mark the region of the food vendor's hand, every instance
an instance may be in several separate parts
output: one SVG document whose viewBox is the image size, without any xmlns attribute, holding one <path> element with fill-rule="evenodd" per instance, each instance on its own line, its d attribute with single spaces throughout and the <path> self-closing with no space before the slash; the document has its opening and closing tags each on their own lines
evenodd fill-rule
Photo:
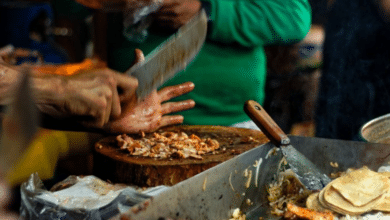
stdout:
<svg viewBox="0 0 390 220">
<path fill-rule="evenodd" d="M 37 106 L 41 112 L 56 118 L 69 118 L 76 121 L 87 128 L 101 128 L 112 118 L 121 116 L 121 108 L 120 101 L 128 100 L 135 96 L 135 91 L 138 85 L 137 79 L 114 71 L 107 68 L 89 71 L 69 76 L 49 75 L 45 74 L 39 77 L 37 76 L 33 78 L 36 95 Z"/>
<path fill-rule="evenodd" d="M 121 11 L 125 9 L 129 9 L 140 8 L 151 5 L 152 4 L 154 4 L 159 1 L 157 0 L 109 0 L 77 0 L 75 1 L 85 6 L 90 8 L 103 10 L 108 11 Z"/>
<path fill-rule="evenodd" d="M 162 6 L 159 11 L 155 15 L 155 22 L 161 27 L 166 27 L 174 29 L 178 29 L 181 26 L 185 24 L 198 13 L 201 9 L 201 2 L 198 0 L 164 0 Z"/>
<path fill-rule="evenodd" d="M 35 81 L 34 85 L 37 91 L 37 104 L 41 112 L 57 118 L 69 118 L 76 121 L 86 128 L 99 129 L 103 128 L 110 120 L 121 116 L 122 110 L 121 103 L 127 102 L 136 96 L 135 92 L 139 82 L 136 78 L 122 74 L 113 70 L 99 66 L 97 69 L 90 67 L 73 75 L 67 76 L 48 74 L 43 74 L 39 77 L 35 77 Z M 144 61 L 144 56 L 142 50 L 135 49 L 135 59 L 133 64 Z M 45 78 L 54 78 L 50 84 Z"/>
<path fill-rule="evenodd" d="M 162 88 L 160 91 L 153 91 L 143 102 L 137 102 L 136 96 L 122 107 L 122 113 L 121 117 L 108 123 L 105 130 L 110 133 L 138 133 L 142 131 L 147 132 L 151 132 L 165 126 L 183 123 L 183 116 L 179 115 L 166 115 L 168 114 L 189 109 L 195 107 L 195 102 L 192 100 L 187 100 L 179 102 L 165 102 L 171 99 L 189 92 L 194 89 L 194 84 L 191 82 L 187 82 L 179 85 Z"/>
</svg>

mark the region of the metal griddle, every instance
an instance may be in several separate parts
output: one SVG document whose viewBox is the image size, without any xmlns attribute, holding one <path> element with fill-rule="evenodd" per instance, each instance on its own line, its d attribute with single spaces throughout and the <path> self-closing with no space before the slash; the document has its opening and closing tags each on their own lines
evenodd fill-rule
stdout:
<svg viewBox="0 0 390 220">
<path fill-rule="evenodd" d="M 115 217 L 112 219 L 194 219 L 213 219 L 218 220 L 229 219 L 232 210 L 238 208 L 245 213 L 248 219 L 258 219 L 262 217 L 266 219 L 280 219 L 280 217 L 269 215 L 269 208 L 267 200 L 266 186 L 273 180 L 282 156 L 280 150 L 274 155 L 266 157 L 275 146 L 271 143 L 266 143 L 233 158 L 193 177 L 177 184 L 168 190 L 151 199 L 145 201 L 128 210 L 124 215 Z M 292 145 L 309 159 L 323 172 L 327 174 L 344 171 L 348 168 L 354 167 L 358 168 L 367 165 L 371 170 L 376 170 L 390 159 L 390 145 L 372 143 L 316 138 L 289 136 Z M 248 177 L 244 177 L 245 171 L 252 170 L 252 178 L 249 188 L 245 187 Z M 262 158 L 262 162 L 259 168 L 258 178 L 256 179 L 256 167 L 252 166 Z M 338 162 L 339 168 L 333 168 L 329 162 Z M 247 198 L 253 202 L 252 206 L 247 204 Z"/>
</svg>

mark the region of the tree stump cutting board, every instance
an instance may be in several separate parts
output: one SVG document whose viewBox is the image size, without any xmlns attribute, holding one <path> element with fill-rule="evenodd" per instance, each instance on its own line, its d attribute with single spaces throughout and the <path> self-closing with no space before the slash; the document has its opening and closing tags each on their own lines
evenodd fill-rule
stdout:
<svg viewBox="0 0 390 220">
<path fill-rule="evenodd" d="M 269 141 L 261 131 L 248 129 L 218 126 L 172 126 L 161 129 L 155 132 L 163 132 L 167 131 L 178 132 L 184 132 L 189 135 L 194 134 L 202 138 L 210 138 L 215 139 L 219 142 L 220 146 L 215 152 L 215 154 L 210 154 L 202 155 L 203 159 L 182 158 L 160 159 L 137 156 L 132 156 L 127 152 L 119 149 L 116 140 L 116 136 L 106 137 L 95 144 L 94 153 L 94 164 L 93 171 L 94 175 L 104 180 L 108 180 L 114 183 L 121 183 L 143 187 L 151 187 L 161 185 L 166 185 L 170 186 L 182 181 L 246 151 Z M 130 135 L 137 140 L 141 135 Z M 152 134 L 146 134 L 147 137 Z"/>
</svg>

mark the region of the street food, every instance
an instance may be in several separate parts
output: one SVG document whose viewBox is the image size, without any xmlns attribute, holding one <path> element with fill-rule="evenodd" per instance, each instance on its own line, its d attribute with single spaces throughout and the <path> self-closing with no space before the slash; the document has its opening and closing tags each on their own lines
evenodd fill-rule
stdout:
<svg viewBox="0 0 390 220">
<path fill-rule="evenodd" d="M 269 195 L 268 198 L 271 209 L 271 213 L 279 216 L 283 216 L 286 210 L 286 205 L 289 203 L 296 204 L 304 207 L 305 202 L 307 198 L 312 192 L 306 189 L 296 176 L 296 174 L 290 169 L 287 170 L 280 173 L 278 181 L 271 183 L 267 190 Z"/>
<path fill-rule="evenodd" d="M 161 185 L 173 185 L 234 157 L 257 146 L 262 143 L 269 141 L 261 131 L 248 129 L 218 126 L 172 126 L 160 129 L 152 133 L 127 134 L 106 137 L 95 144 L 94 167 L 94 175 L 106 180 L 107 179 L 116 183 L 122 183 L 145 187 L 151 187 Z M 209 190 L 210 178 L 204 185 L 204 190 Z M 247 183 L 250 176 L 248 174 Z"/>
<path fill-rule="evenodd" d="M 209 138 L 201 138 L 194 134 L 189 135 L 184 132 L 170 132 L 166 131 L 161 133 L 155 132 L 147 136 L 143 133 L 141 139 L 135 139 L 125 134 L 118 135 L 116 139 L 120 149 L 128 151 L 130 155 L 157 158 L 187 158 L 202 159 L 202 155 L 213 152 L 221 146 L 217 140 Z"/>
<path fill-rule="evenodd" d="M 295 188 L 296 184 L 289 181 L 284 181 L 284 184 L 289 184 L 293 186 L 283 186 L 283 183 L 278 182 L 277 189 L 269 190 L 270 194 L 269 199 L 271 207 L 274 213 L 287 219 L 293 219 L 297 217 L 305 219 L 321 220 L 324 219 L 333 219 L 332 216 L 340 218 L 352 216 L 364 216 L 374 211 L 385 212 L 390 212 L 390 172 L 385 172 L 381 173 L 375 172 L 364 166 L 359 169 L 349 169 L 318 192 L 313 191 L 309 196 L 305 198 L 306 204 L 299 204 L 297 200 L 287 199 L 295 197 L 290 195 L 283 189 L 288 188 Z M 274 205 L 275 201 L 276 194 L 278 207 Z M 270 185 L 275 187 L 276 182 Z M 288 205 L 280 205 L 281 202 Z M 274 192 L 277 191 L 280 195 Z"/>
</svg>

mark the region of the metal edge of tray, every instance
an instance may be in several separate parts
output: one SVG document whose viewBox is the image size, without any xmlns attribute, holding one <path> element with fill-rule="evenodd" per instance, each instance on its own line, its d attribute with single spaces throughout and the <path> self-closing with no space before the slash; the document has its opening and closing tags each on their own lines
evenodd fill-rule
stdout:
<svg viewBox="0 0 390 220">
<path fill-rule="evenodd" d="M 248 220 L 257 219 L 261 216 L 269 216 L 269 207 L 267 197 L 266 186 L 273 181 L 282 156 L 279 150 L 270 157 L 274 144 L 266 143 L 201 173 L 176 185 L 155 197 L 133 207 L 121 217 L 117 216 L 113 219 L 209 219 L 230 219 L 232 210 L 238 208 L 246 214 Z M 362 166 L 367 166 L 371 169 L 376 170 L 390 159 L 390 145 L 373 143 L 316 138 L 289 136 L 294 147 L 307 157 L 322 171 L 328 175 L 351 168 L 358 168 Z M 248 189 L 246 185 L 249 177 L 244 174 L 252 172 L 250 183 Z M 336 162 L 338 166 L 332 166 L 329 162 Z M 261 160 L 260 166 L 254 165 Z M 248 205 L 248 199 L 254 204 Z M 276 215 L 274 219 L 281 219 Z"/>
<path fill-rule="evenodd" d="M 267 182 L 270 182 L 276 172 L 278 164 L 282 157 L 278 151 L 276 155 L 267 157 L 274 147 L 272 143 L 266 143 L 233 158 L 175 185 L 171 189 L 166 191 L 151 199 L 139 204 L 131 209 L 121 218 L 117 215 L 114 219 L 163 219 L 167 218 L 180 219 L 228 219 L 231 215 L 232 210 L 239 208 L 243 211 L 248 211 L 256 209 L 256 212 L 262 214 L 268 211 L 265 186 Z M 258 178 L 256 184 L 256 171 L 258 169 L 258 173 L 265 177 L 264 179 Z M 249 199 L 254 205 L 248 205 Z M 262 162 L 258 163 L 261 158 Z"/>
</svg>

